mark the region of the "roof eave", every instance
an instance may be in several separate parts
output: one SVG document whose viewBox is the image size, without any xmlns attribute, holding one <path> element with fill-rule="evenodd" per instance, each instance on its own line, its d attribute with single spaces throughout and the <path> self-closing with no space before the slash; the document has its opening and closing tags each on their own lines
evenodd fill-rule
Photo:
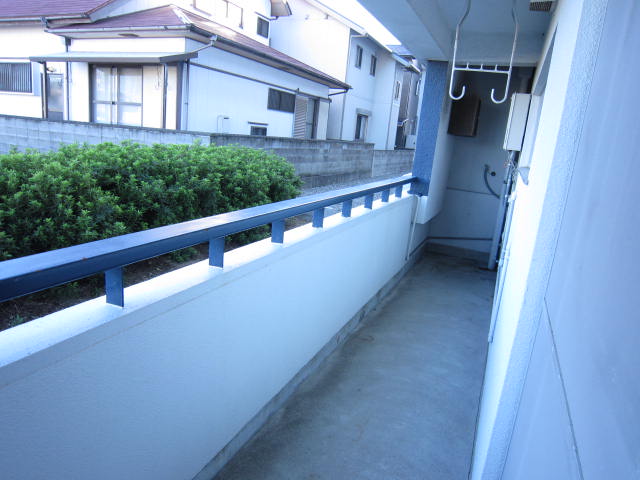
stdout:
<svg viewBox="0 0 640 480">
<path fill-rule="evenodd" d="M 176 25 L 174 26 L 154 26 L 122 27 L 106 27 L 98 28 L 94 27 L 86 28 L 63 28 L 47 29 L 47 33 L 55 34 L 64 37 L 72 37 L 79 34 L 109 34 L 132 33 L 138 32 L 142 33 L 153 32 L 173 32 L 185 34 L 194 33 L 194 39 L 200 41 L 205 41 L 214 36 L 209 32 L 193 25 Z"/>
<path fill-rule="evenodd" d="M 42 23 L 43 19 L 47 21 L 66 20 L 70 20 L 87 19 L 90 17 L 85 14 L 71 14 L 67 15 L 46 15 L 35 17 L 31 16 L 15 17 L 4 17 L 0 18 L 0 23 L 23 23 L 27 22 Z"/>
</svg>

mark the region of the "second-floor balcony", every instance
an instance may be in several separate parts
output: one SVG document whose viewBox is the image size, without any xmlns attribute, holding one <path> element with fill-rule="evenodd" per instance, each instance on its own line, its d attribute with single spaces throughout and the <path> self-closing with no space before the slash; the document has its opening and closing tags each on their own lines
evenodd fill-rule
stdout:
<svg viewBox="0 0 640 480">
<path fill-rule="evenodd" d="M 214 477 L 218 480 L 263 479 L 466 479 L 470 468 L 475 424 L 484 370 L 494 273 L 478 269 L 474 262 L 426 253 L 373 312 L 364 318 L 357 330 L 302 383 L 296 392 L 245 447 Z"/>
<path fill-rule="evenodd" d="M 426 226 L 414 222 L 418 201 L 407 191 L 413 177 L 404 177 L 307 197 L 5 262 L 0 280 L 4 299 L 101 271 L 106 272 L 106 295 L 3 332 L 0 338 L 0 422 L 3 426 L 0 461 L 4 478 L 150 478 L 157 479 L 222 478 L 464 478 L 469 469 L 486 349 L 494 274 L 462 260 L 425 253 Z M 123 289 L 120 272 L 122 265 L 204 240 L 210 241 L 210 259 Z M 273 237 L 224 254 L 220 239 L 227 234 L 271 222 Z M 283 232 L 283 219 L 306 211 L 313 212 L 313 223 Z M 324 218 L 325 207 L 340 204 L 340 213 Z M 359 197 L 365 204 L 353 206 Z"/>
</svg>

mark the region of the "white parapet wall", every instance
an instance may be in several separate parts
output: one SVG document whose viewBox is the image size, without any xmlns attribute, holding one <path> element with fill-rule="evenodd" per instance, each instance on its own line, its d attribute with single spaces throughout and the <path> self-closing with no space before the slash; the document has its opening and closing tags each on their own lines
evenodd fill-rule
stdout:
<svg viewBox="0 0 640 480">
<path fill-rule="evenodd" d="M 405 266 L 415 198 L 406 194 L 385 204 L 375 201 L 374 210 L 354 209 L 352 218 L 327 217 L 323 230 L 305 226 L 286 232 L 283 246 L 263 241 L 226 253 L 224 270 L 201 262 L 125 289 L 125 309 L 106 304 L 104 296 L 0 333 L 0 475 L 4 480 L 51 479 L 190 479 L 197 475 L 290 380 Z M 426 230 L 418 225 L 412 244 L 421 244 Z"/>
</svg>

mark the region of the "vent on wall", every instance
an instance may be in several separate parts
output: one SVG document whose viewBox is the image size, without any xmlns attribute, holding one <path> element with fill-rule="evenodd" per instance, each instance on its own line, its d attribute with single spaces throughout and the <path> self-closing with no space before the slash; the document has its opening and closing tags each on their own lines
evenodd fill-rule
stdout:
<svg viewBox="0 0 640 480">
<path fill-rule="evenodd" d="M 543 1 L 535 0 L 530 0 L 529 5 L 529 11 L 542 11 L 547 12 L 551 11 L 555 4 L 557 0 L 547 0 Z"/>
</svg>

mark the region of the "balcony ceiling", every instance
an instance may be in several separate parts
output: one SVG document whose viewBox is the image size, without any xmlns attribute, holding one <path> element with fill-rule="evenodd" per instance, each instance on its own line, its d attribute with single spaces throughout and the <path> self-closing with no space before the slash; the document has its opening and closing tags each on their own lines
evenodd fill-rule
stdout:
<svg viewBox="0 0 640 480">
<path fill-rule="evenodd" d="M 420 60 L 451 60 L 456 25 L 466 8 L 466 0 L 396 0 L 392 2 L 385 0 L 360 0 L 361 4 L 375 16 Z M 472 0 L 470 13 L 463 25 L 460 36 L 458 58 L 464 61 L 506 64 L 509 60 L 513 37 L 514 26 L 511 17 L 511 0 Z M 551 14 L 547 12 L 534 12 L 529 10 L 529 0 L 516 0 L 516 10 L 520 26 L 520 31 L 515 61 L 517 65 L 534 65 L 538 60 Z"/>
</svg>

